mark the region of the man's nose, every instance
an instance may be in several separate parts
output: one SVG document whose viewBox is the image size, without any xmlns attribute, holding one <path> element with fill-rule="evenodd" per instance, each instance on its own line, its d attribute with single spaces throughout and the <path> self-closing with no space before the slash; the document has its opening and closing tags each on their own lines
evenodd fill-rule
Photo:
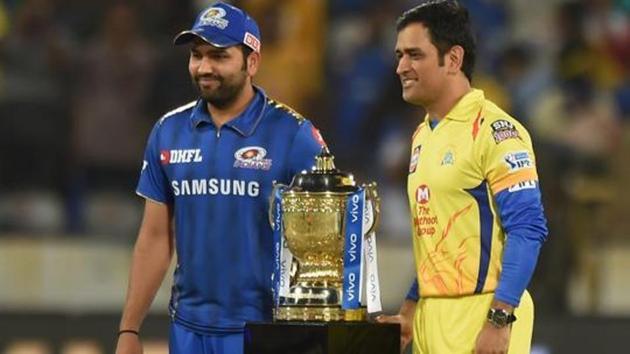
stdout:
<svg viewBox="0 0 630 354">
<path fill-rule="evenodd" d="M 203 57 L 200 61 L 198 69 L 198 73 L 201 74 L 210 74 L 214 72 L 214 66 L 212 62 L 213 61 L 206 57 Z"/>
<path fill-rule="evenodd" d="M 409 63 L 405 56 L 402 56 L 398 61 L 396 72 L 397 75 L 401 75 L 407 71 L 409 70 Z"/>
</svg>

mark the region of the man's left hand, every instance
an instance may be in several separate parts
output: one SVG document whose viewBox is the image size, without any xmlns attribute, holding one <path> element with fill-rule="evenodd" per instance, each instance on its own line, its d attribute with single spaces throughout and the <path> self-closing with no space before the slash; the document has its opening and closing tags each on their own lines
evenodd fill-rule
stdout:
<svg viewBox="0 0 630 354">
<path fill-rule="evenodd" d="M 484 325 L 477 338 L 474 354 L 507 354 L 508 350 L 511 331 L 511 326 L 509 325 L 502 328 L 498 328 L 487 322 Z"/>
</svg>

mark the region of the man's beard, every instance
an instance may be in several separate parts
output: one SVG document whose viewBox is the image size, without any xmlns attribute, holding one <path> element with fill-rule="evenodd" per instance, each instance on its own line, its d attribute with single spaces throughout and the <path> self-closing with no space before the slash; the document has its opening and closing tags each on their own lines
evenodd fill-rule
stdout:
<svg viewBox="0 0 630 354">
<path fill-rule="evenodd" d="M 215 89 L 207 90 L 202 89 L 198 81 L 202 76 L 194 78 L 194 85 L 203 100 L 218 108 L 224 108 L 235 102 L 238 97 L 243 90 L 246 82 L 246 76 L 244 72 L 234 75 L 234 77 L 230 82 L 226 82 L 225 77 L 214 75 L 205 75 L 206 77 L 210 77 L 218 81 L 218 85 Z"/>
</svg>

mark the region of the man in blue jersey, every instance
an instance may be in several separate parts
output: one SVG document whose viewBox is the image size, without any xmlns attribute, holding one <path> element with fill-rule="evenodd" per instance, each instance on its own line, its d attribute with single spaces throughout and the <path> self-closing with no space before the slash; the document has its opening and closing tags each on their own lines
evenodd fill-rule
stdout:
<svg viewBox="0 0 630 354">
<path fill-rule="evenodd" d="M 289 108 L 268 98 L 262 89 L 251 84 L 260 64 L 260 35 L 257 23 L 242 10 L 219 1 L 201 12 L 190 30 L 180 33 L 173 42 L 190 45 L 189 71 L 201 98 L 165 114 L 156 124 L 149 137 L 137 191 L 146 201 L 144 214 L 133 255 L 127 298 L 121 321 L 117 354 L 141 353 L 141 325 L 176 249 L 177 261 L 169 309 L 172 320 L 170 332 L 170 353 L 242 353 L 243 327 L 246 321 L 272 320 L 271 276 L 272 272 L 272 230 L 268 222 L 268 202 L 273 182 L 289 183 L 292 176 L 313 166 L 315 156 L 324 144 L 319 133 L 308 120 Z"/>
<path fill-rule="evenodd" d="M 395 53 L 398 60 L 397 73 L 401 82 L 403 99 L 412 104 L 422 106 L 427 113 L 413 136 L 407 189 L 409 200 L 417 280 L 410 291 L 397 316 L 382 316 L 380 322 L 401 322 L 403 347 L 413 338 L 413 354 L 507 353 L 521 354 L 530 353 L 534 314 L 533 302 L 526 289 L 534 270 L 541 245 L 547 237 L 546 221 L 541 200 L 534 153 L 530 136 L 520 123 L 485 97 L 483 91 L 471 87 L 475 56 L 475 46 L 467 10 L 455 0 L 433 0 L 424 2 L 403 14 L 398 21 Z"/>
</svg>

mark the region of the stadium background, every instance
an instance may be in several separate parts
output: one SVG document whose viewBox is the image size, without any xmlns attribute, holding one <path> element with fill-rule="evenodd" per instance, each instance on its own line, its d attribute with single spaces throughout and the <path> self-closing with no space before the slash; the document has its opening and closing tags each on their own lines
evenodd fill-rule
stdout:
<svg viewBox="0 0 630 354">
<path fill-rule="evenodd" d="M 194 15 L 208 1 L 154 0 L 120 1 L 42 0 L 2 0 L 0 8 L 0 354 L 111 353 L 124 296 L 130 255 L 143 204 L 133 192 L 149 127 L 163 113 L 195 98 L 187 72 L 187 49 L 170 46 L 173 35 L 191 25 Z M 630 187 L 630 1 L 614 0 L 471 0 L 462 2 L 469 6 L 480 39 L 474 84 L 525 124 L 535 140 L 544 199 L 551 231 L 531 287 L 537 306 L 534 353 L 614 353 L 627 351 L 627 337 L 630 332 Z M 255 81 L 272 96 L 304 113 L 319 127 L 343 170 L 354 172 L 359 181 L 377 180 L 383 201 L 383 221 L 379 233 L 380 268 L 385 308 L 395 312 L 413 274 L 404 186 L 409 155 L 407 143 L 423 112 L 404 104 L 394 69 L 395 18 L 418 1 L 314 0 L 246 0 L 232 2 L 247 9 L 260 23 L 263 39 L 263 65 Z M 164 283 L 144 327 L 145 353 L 165 353 L 166 309 L 169 282 Z"/>
</svg>

